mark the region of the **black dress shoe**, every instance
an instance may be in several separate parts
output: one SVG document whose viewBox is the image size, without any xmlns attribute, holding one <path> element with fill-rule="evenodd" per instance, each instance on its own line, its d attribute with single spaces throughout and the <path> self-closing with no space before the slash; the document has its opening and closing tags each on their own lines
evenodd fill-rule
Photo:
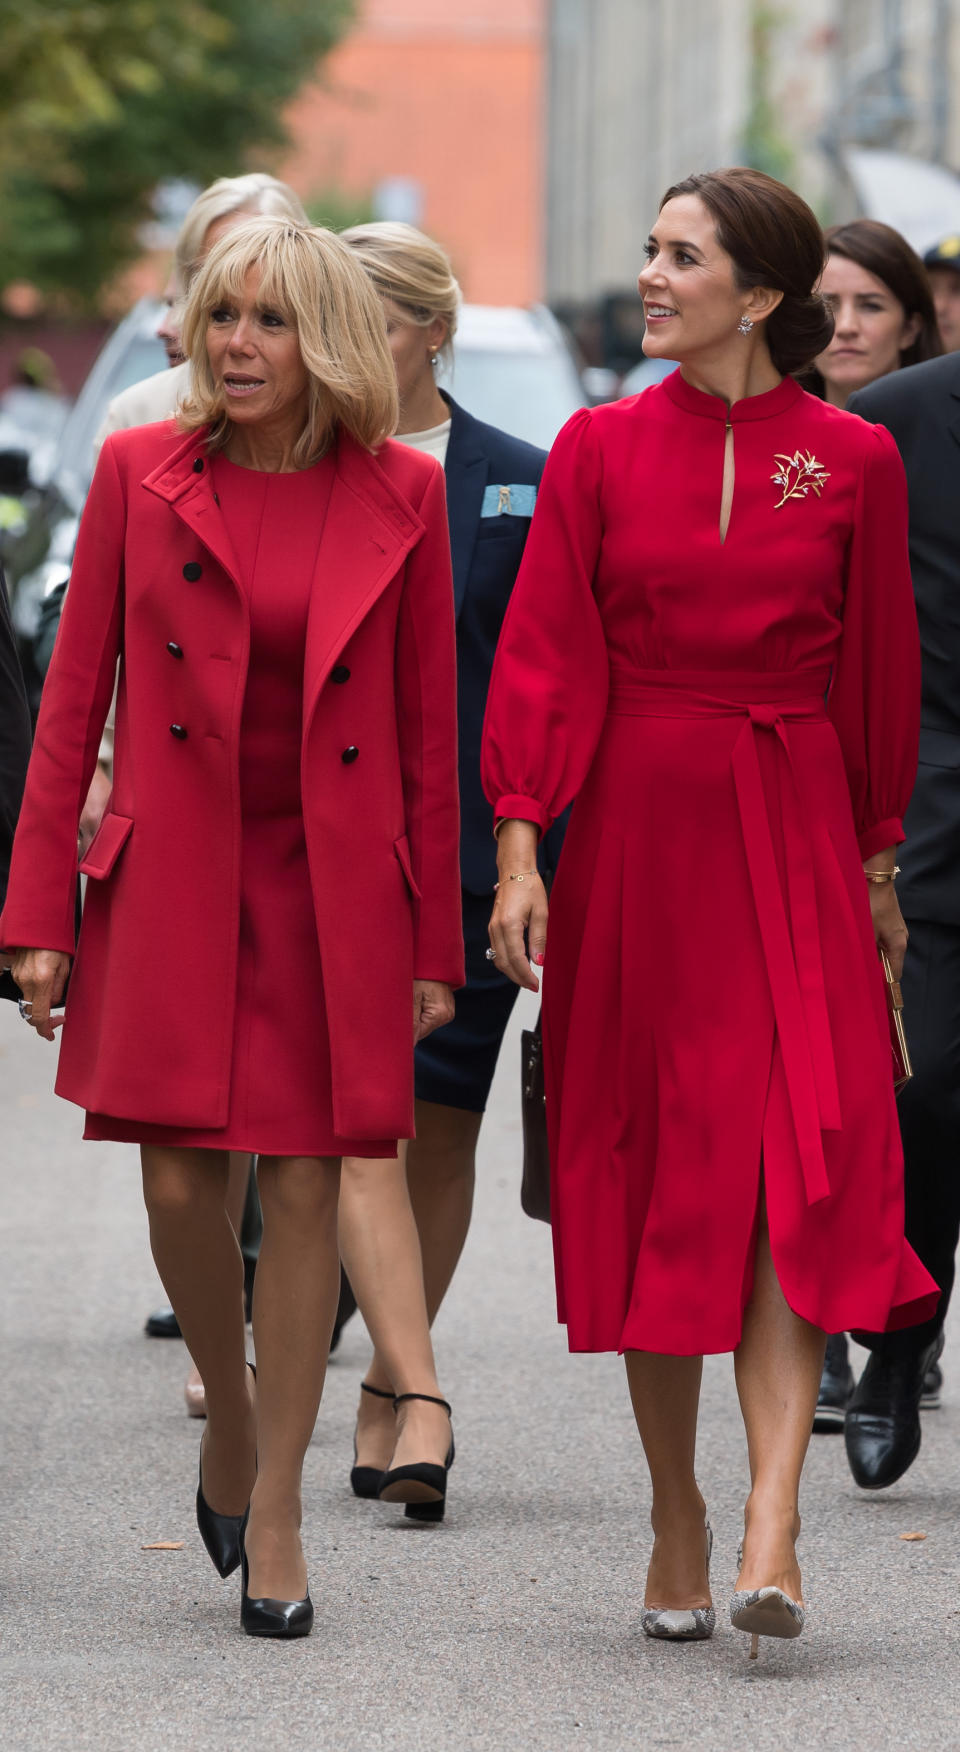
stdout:
<svg viewBox="0 0 960 1752">
<path fill-rule="evenodd" d="M 420 1462 L 389 1469 L 382 1474 L 377 1494 L 380 1501 L 405 1504 L 405 1517 L 420 1522 L 437 1524 L 444 1520 L 447 1490 L 447 1476 L 455 1460 L 455 1445 L 451 1426 L 450 1444 L 444 1464 Z M 441 1406 L 451 1418 L 451 1407 L 444 1399 L 430 1395 L 406 1393 L 394 1397 L 394 1410 L 410 1400 L 419 1400 Z"/>
<path fill-rule="evenodd" d="M 943 1381 L 942 1370 L 938 1362 L 934 1362 L 927 1370 L 924 1376 L 920 1402 L 921 1411 L 939 1409 L 941 1405 L 941 1396 Z"/>
<path fill-rule="evenodd" d="M 301 1600 L 290 1601 L 264 1597 L 250 1598 L 248 1591 L 249 1572 L 244 1540 L 247 1518 L 245 1514 L 240 1528 L 240 1552 L 242 1583 L 241 1606 L 241 1626 L 245 1633 L 253 1636 L 290 1639 L 309 1635 L 314 1623 L 314 1610 L 309 1593 Z"/>
<path fill-rule="evenodd" d="M 842 1333 L 827 1337 L 825 1358 L 813 1424 L 814 1433 L 839 1433 L 843 1428 L 848 1406 L 854 1390 L 854 1379 L 849 1359 L 846 1335 Z"/>
<path fill-rule="evenodd" d="M 149 1315 L 146 1321 L 144 1330 L 147 1335 L 156 1338 L 178 1338 L 182 1336 L 178 1320 L 172 1308 L 168 1305 L 155 1311 Z"/>
<path fill-rule="evenodd" d="M 905 1333 L 884 1336 L 880 1348 L 872 1352 L 849 1405 L 844 1428 L 846 1451 L 854 1481 L 864 1490 L 884 1489 L 895 1482 L 910 1468 L 921 1446 L 920 1403 L 925 1374 L 936 1360 L 942 1341 L 940 1337 L 919 1352 L 911 1350 Z"/>
</svg>

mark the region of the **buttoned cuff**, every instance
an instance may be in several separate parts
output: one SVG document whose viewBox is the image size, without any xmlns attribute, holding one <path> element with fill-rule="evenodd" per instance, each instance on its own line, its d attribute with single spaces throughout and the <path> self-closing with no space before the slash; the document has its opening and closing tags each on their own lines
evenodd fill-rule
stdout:
<svg viewBox="0 0 960 1752">
<path fill-rule="evenodd" d="M 864 829 L 858 836 L 858 841 L 861 857 L 865 860 L 888 848 L 902 843 L 906 839 L 901 819 L 892 817 Z"/>
<path fill-rule="evenodd" d="M 508 819 L 528 821 L 536 826 L 541 835 L 550 827 L 550 817 L 547 811 L 536 799 L 518 794 L 512 795 L 503 795 L 497 802 L 494 811 L 494 832 L 497 833 L 502 822 Z"/>
</svg>

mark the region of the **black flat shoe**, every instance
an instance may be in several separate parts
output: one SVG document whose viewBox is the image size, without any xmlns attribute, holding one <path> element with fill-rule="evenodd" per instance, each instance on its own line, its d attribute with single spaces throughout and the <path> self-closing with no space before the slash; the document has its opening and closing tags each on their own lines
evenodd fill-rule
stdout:
<svg viewBox="0 0 960 1752">
<path fill-rule="evenodd" d="M 439 1523 L 444 1519 L 447 1485 L 447 1476 L 455 1458 L 455 1446 L 452 1431 L 450 1445 L 444 1465 L 426 1462 L 389 1469 L 382 1475 L 378 1494 L 380 1501 L 405 1504 L 405 1517 L 422 1522 Z M 451 1408 L 446 1401 L 435 1396 L 407 1393 L 394 1398 L 394 1409 L 409 1401 L 418 1400 L 441 1406 L 451 1416 Z"/>
<path fill-rule="evenodd" d="M 224 1579 L 235 1571 L 241 1560 L 240 1534 L 246 1511 L 241 1515 L 222 1515 L 211 1509 L 203 1494 L 202 1465 L 202 1440 L 196 1501 L 196 1521 L 203 1543 L 218 1573 Z M 253 1364 L 247 1363 L 252 1373 L 256 1379 L 256 1370 Z"/>
<path fill-rule="evenodd" d="M 925 1375 L 937 1357 L 940 1338 L 919 1352 L 911 1351 L 905 1334 L 886 1335 L 880 1348 L 872 1352 L 849 1405 L 845 1423 L 845 1445 L 851 1472 L 859 1488 L 878 1491 L 894 1483 L 910 1468 L 921 1446 L 920 1403 Z"/>
<path fill-rule="evenodd" d="M 148 1336 L 156 1338 L 178 1338 L 182 1337 L 180 1326 L 172 1307 L 166 1306 L 155 1311 L 149 1315 L 145 1323 L 144 1331 Z"/>
<path fill-rule="evenodd" d="M 355 1432 L 354 1439 L 354 1465 L 350 1474 L 350 1483 L 352 1491 L 358 1498 L 377 1499 L 384 1474 L 381 1468 L 357 1465 L 357 1441 Z M 393 1400 L 394 1396 L 390 1390 L 381 1390 L 361 1381 L 361 1391 L 382 1399 Z"/>
<path fill-rule="evenodd" d="M 314 1621 L 314 1610 L 309 1593 L 301 1600 L 289 1601 L 266 1597 L 250 1598 L 248 1591 L 249 1573 L 244 1541 L 247 1519 L 246 1513 L 242 1518 L 239 1535 L 239 1543 L 242 1583 L 241 1606 L 241 1627 L 247 1635 L 280 1639 L 304 1637 L 310 1634 Z"/>
<path fill-rule="evenodd" d="M 827 1337 L 825 1358 L 813 1424 L 814 1433 L 840 1433 L 843 1428 L 848 1406 L 854 1391 L 853 1371 L 850 1365 L 846 1335 L 841 1333 Z"/>
</svg>

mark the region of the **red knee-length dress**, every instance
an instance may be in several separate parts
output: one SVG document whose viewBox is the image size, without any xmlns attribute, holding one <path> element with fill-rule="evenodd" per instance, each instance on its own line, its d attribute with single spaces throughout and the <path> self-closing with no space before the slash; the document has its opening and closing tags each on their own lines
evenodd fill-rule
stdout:
<svg viewBox="0 0 960 1752">
<path fill-rule="evenodd" d="M 240 787 L 242 830 L 239 955 L 228 1120 L 216 1130 L 151 1125 L 88 1112 L 84 1137 L 284 1155 L 393 1157 L 397 1141 L 338 1137 L 333 1128 L 330 1054 L 321 962 L 307 856 L 300 787 L 304 657 L 309 604 L 335 464 L 329 455 L 307 470 L 276 475 L 244 468 L 217 454 L 212 460 L 214 485 L 233 543 L 250 612 L 250 653 L 240 737 Z M 182 1001 L 190 1003 L 189 980 Z M 284 1065 L 282 1085 L 275 1072 Z"/>
<path fill-rule="evenodd" d="M 904 1239 L 902 1162 L 883 989 L 862 860 L 897 841 L 916 770 L 920 694 L 918 637 L 908 563 L 904 472 L 890 435 L 807 395 L 791 380 L 731 408 L 677 374 L 633 399 L 573 416 L 552 451 L 496 659 L 485 724 L 484 783 L 497 815 L 548 824 L 576 797 L 551 903 L 544 981 L 545 1060 L 559 1313 L 572 1349 L 698 1354 L 735 1348 L 751 1287 L 761 1177 L 776 1269 L 790 1307 L 827 1331 L 909 1325 L 933 1311 L 937 1287 Z M 727 423 L 733 430 L 735 490 L 725 541 L 719 528 Z"/>
</svg>

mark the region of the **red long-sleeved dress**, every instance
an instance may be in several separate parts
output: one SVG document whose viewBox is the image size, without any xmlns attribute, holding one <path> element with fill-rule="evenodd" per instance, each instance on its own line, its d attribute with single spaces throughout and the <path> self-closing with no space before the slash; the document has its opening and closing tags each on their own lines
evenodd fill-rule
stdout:
<svg viewBox="0 0 960 1752">
<path fill-rule="evenodd" d="M 498 816 L 533 820 L 542 830 L 576 798 L 551 904 L 544 986 L 544 1039 L 559 1315 L 573 1350 L 637 1349 L 687 1355 L 735 1348 L 751 1287 L 761 1183 L 778 1277 L 791 1308 L 825 1330 L 896 1328 L 929 1317 L 937 1287 L 904 1239 L 902 1167 L 883 986 L 861 862 L 899 840 L 916 767 L 920 697 L 919 646 L 908 562 L 906 487 L 890 435 L 807 395 L 791 380 L 731 408 L 675 375 L 633 399 L 574 415 L 553 448 L 496 658 L 484 731 L 484 784 Z M 735 490 L 725 539 L 719 533 L 727 419 L 733 427 Z"/>
</svg>

